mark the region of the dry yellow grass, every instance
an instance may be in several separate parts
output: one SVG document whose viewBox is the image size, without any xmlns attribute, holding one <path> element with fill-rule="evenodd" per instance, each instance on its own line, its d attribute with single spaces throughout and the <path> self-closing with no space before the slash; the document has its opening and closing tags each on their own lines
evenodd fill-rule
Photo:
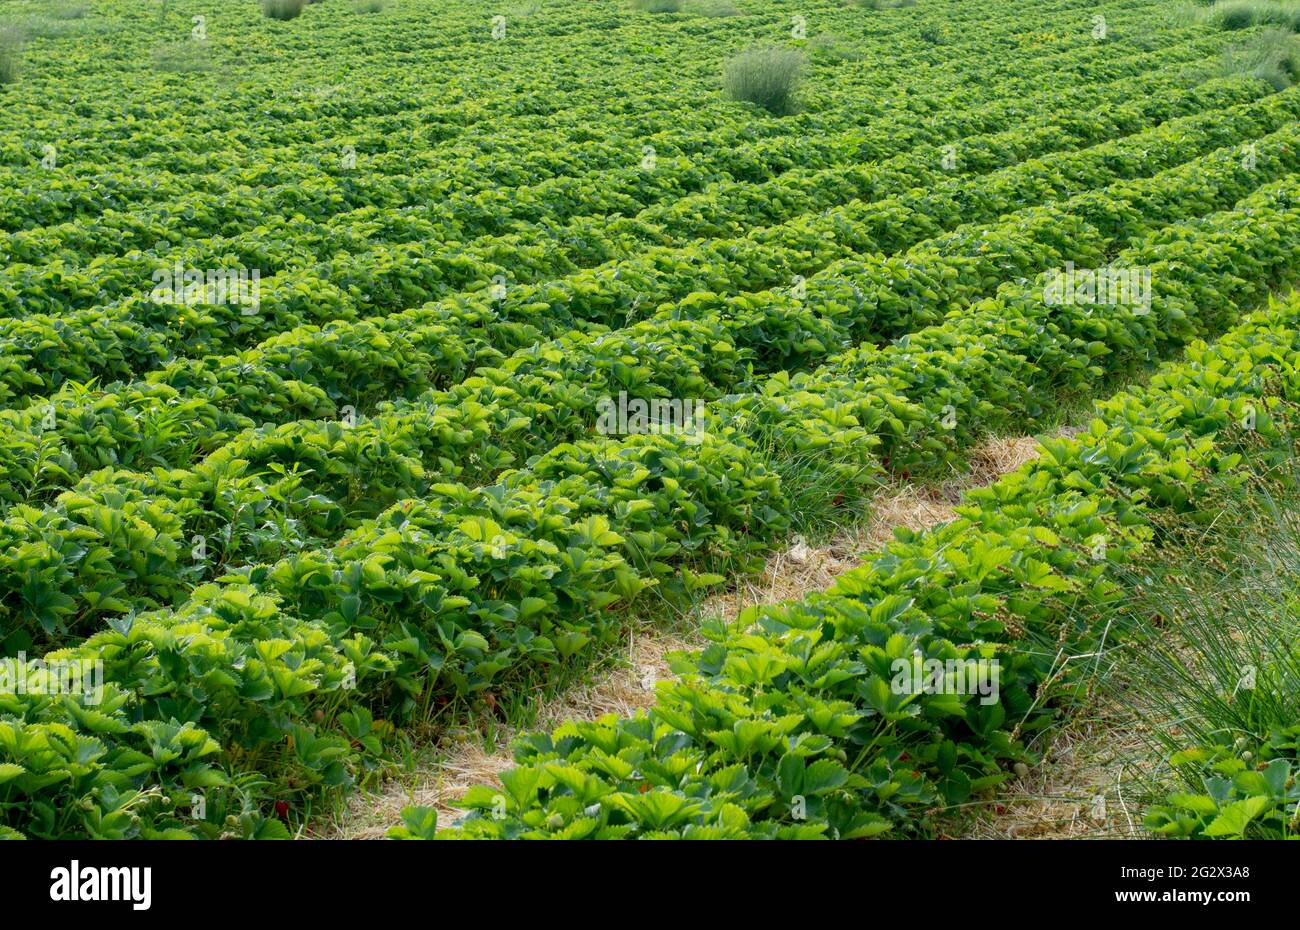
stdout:
<svg viewBox="0 0 1300 930">
<path fill-rule="evenodd" d="M 1032 747 L 1041 752 L 1042 761 L 1017 778 L 1002 785 L 995 800 L 973 803 L 959 813 L 966 817 L 958 831 L 963 837 L 981 839 L 1113 839 L 1142 837 L 1139 782 L 1149 778 L 1152 766 L 1160 765 L 1141 729 L 1146 725 L 1136 719 L 1131 709 L 1108 701 L 1098 701 L 1089 713 L 1073 717 L 1063 728 L 1051 730 L 1044 746 Z"/>
<path fill-rule="evenodd" d="M 736 618 L 746 607 L 800 598 L 828 587 L 838 575 L 860 564 L 865 554 L 879 549 L 892 539 L 896 527 L 920 531 L 955 518 L 953 507 L 965 489 L 986 485 L 1037 456 L 1037 442 L 1028 436 L 988 441 L 972 453 L 970 471 L 942 484 L 921 486 L 903 483 L 884 487 L 872 503 L 869 520 L 815 547 L 799 540 L 769 558 L 761 575 L 739 579 L 733 589 L 704 601 L 691 615 L 696 625 L 706 617 Z M 462 732 L 408 774 L 394 780 L 377 793 L 355 793 L 342 815 L 314 826 L 312 836 L 358 839 L 382 837 L 390 826 L 399 821 L 402 807 L 415 804 L 436 808 L 440 823 L 449 823 L 461 815 L 454 802 L 470 787 L 480 784 L 499 784 L 498 776 L 513 764 L 509 745 L 516 732 L 499 728 L 490 742 L 480 733 Z M 613 669 L 540 705 L 531 729 L 551 729 L 568 720 L 592 720 L 610 712 L 627 716 L 654 703 L 654 682 L 672 676 L 665 657 L 670 653 L 699 647 L 703 643 L 688 632 L 670 636 L 651 629 L 634 631 Z"/>
</svg>

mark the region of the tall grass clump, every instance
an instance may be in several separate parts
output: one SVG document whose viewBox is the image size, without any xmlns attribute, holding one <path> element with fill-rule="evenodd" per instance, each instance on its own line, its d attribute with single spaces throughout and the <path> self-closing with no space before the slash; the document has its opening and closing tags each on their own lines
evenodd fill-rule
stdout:
<svg viewBox="0 0 1300 930">
<path fill-rule="evenodd" d="M 13 83 L 17 81 L 19 74 L 22 43 L 20 35 L 12 29 L 2 29 L 0 33 L 0 85 Z"/>
<path fill-rule="evenodd" d="M 87 14 L 87 9 L 84 5 L 75 3 L 59 3 L 51 6 L 48 10 L 48 15 L 54 19 L 61 20 L 77 20 L 85 18 Z"/>
<path fill-rule="evenodd" d="M 1300 766 L 1300 462 L 1293 448 L 1280 465 L 1217 489 L 1206 512 L 1220 541 L 1207 547 L 1198 534 L 1184 534 L 1179 547 L 1156 557 L 1156 563 L 1134 566 L 1130 580 L 1141 594 L 1117 618 L 1122 627 L 1133 617 L 1138 647 L 1127 651 L 1113 686 L 1116 699 L 1138 702 L 1135 712 L 1150 723 L 1142 735 L 1160 757 L 1172 761 L 1172 769 L 1151 786 L 1158 801 L 1147 818 L 1147 827 L 1169 835 L 1285 838 L 1300 831 L 1300 823 L 1290 823 L 1296 801 L 1271 790 L 1255 774 L 1233 778 L 1234 773 L 1257 772 L 1271 779 Z M 1217 816 L 1235 806 L 1241 813 L 1249 795 L 1250 817 Z"/>
<path fill-rule="evenodd" d="M 685 11 L 701 16 L 718 18 L 740 16 L 742 11 L 730 0 L 688 0 L 684 7 Z"/>
<path fill-rule="evenodd" d="M 723 72 L 723 84 L 728 96 L 735 100 L 753 103 L 777 115 L 785 115 L 796 110 L 795 94 L 803 74 L 805 59 L 802 51 L 777 47 L 758 47 L 738 54 L 727 63 Z"/>
<path fill-rule="evenodd" d="M 267 17 L 279 20 L 288 20 L 298 17 L 306 4 L 306 0 L 261 0 L 263 14 Z"/>
<path fill-rule="evenodd" d="M 1203 16 L 1209 23 L 1222 30 L 1239 30 L 1258 25 L 1272 25 L 1295 31 L 1300 30 L 1300 4 L 1272 2 L 1265 0 L 1233 0 L 1233 2 L 1217 4 L 1206 10 Z"/>
<path fill-rule="evenodd" d="M 682 0 L 632 0 L 633 8 L 643 12 L 658 13 L 676 13 L 682 10 Z"/>
<path fill-rule="evenodd" d="M 1276 90 L 1281 90 L 1293 85 L 1300 76 L 1300 47 L 1295 36 L 1282 29 L 1269 29 L 1250 41 L 1225 53 L 1218 72 L 1222 76 L 1248 75 L 1266 81 Z"/>
</svg>

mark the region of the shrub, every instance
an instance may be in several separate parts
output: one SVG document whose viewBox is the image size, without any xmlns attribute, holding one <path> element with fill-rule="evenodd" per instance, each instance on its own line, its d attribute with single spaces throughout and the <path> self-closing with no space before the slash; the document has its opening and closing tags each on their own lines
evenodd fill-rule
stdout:
<svg viewBox="0 0 1300 930">
<path fill-rule="evenodd" d="M 1178 727 L 1153 726 L 1140 731 L 1154 754 L 1169 760 L 1182 789 L 1151 809 L 1144 823 L 1151 829 L 1170 836 L 1286 838 L 1300 788 L 1289 775 L 1296 765 L 1300 733 L 1300 694 L 1294 686 L 1300 669 L 1294 596 L 1300 581 L 1300 465 L 1294 432 L 1286 431 L 1275 466 L 1242 482 L 1240 472 L 1219 478 L 1204 497 L 1203 510 L 1214 513 L 1215 537 L 1208 552 L 1199 530 L 1191 543 L 1185 535 L 1161 562 L 1179 561 L 1178 575 L 1134 569 L 1123 581 L 1140 583 L 1141 595 L 1128 601 L 1117 629 L 1135 621 L 1139 648 L 1107 689 L 1141 695 L 1134 712 L 1154 720 L 1178 720 Z M 1162 795 L 1170 788 L 1161 778 L 1153 785 Z M 1241 815 L 1249 797 L 1249 817 Z"/>
<path fill-rule="evenodd" d="M 776 47 L 760 47 L 743 52 L 731 59 L 724 68 L 723 83 L 728 94 L 732 99 L 754 103 L 777 115 L 787 114 L 795 109 L 795 92 L 801 79 L 805 60 L 801 51 Z"/>
<path fill-rule="evenodd" d="M 1257 25 L 1273 25 L 1296 31 L 1300 24 L 1300 6 L 1273 2 L 1260 2 L 1260 0 L 1236 0 L 1234 2 L 1215 5 L 1203 14 L 1207 21 L 1218 28 L 1225 30 L 1241 30 Z"/>
<path fill-rule="evenodd" d="M 894 9 L 899 8 L 915 6 L 918 0 L 856 0 L 857 5 L 867 9 L 876 10 Z"/>
<path fill-rule="evenodd" d="M 265 16 L 280 20 L 289 20 L 297 17 L 301 14 L 306 0 L 262 0 L 262 9 Z"/>
<path fill-rule="evenodd" d="M 731 17 L 740 15 L 742 11 L 729 0 L 694 0 L 687 5 L 689 12 L 708 17 Z"/>
<path fill-rule="evenodd" d="M 354 11 L 360 13 L 381 13 L 384 8 L 383 0 L 357 0 L 353 4 Z"/>
<path fill-rule="evenodd" d="M 1214 7 L 1210 17 L 1212 22 L 1221 29 L 1230 30 L 1243 29 L 1255 24 L 1255 3 L 1240 3 L 1221 7 Z"/>
<path fill-rule="evenodd" d="M 18 78 L 21 49 L 21 40 L 18 34 L 11 30 L 0 30 L 0 84 L 7 84 L 15 82 Z"/>
<path fill-rule="evenodd" d="M 1218 73 L 1223 76 L 1250 75 L 1269 83 L 1276 91 L 1293 85 L 1300 76 L 1300 49 L 1294 36 L 1282 29 L 1270 29 L 1243 45 L 1226 52 Z"/>
<path fill-rule="evenodd" d="M 644 12 L 659 13 L 673 13 L 680 12 L 682 5 L 682 0 L 633 0 L 633 7 Z"/>
</svg>

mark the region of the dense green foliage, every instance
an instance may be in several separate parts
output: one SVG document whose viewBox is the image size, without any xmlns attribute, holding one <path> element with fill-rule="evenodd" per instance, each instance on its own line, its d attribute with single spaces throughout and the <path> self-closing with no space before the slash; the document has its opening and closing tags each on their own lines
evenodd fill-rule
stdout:
<svg viewBox="0 0 1300 930">
<path fill-rule="evenodd" d="M 1096 609 L 1124 597 L 1113 571 L 1151 545 L 1153 515 L 1170 510 L 1192 519 L 1199 495 L 1242 467 L 1267 463 L 1267 450 L 1292 434 L 1300 391 L 1300 299 L 1247 318 L 1214 346 L 1194 344 L 1183 362 L 1160 369 L 1149 386 L 1099 403 L 1095 421 L 1076 438 L 1044 442 L 1040 459 L 964 500 L 959 519 L 927 534 L 907 535 L 808 601 L 751 609 L 733 625 L 710 629 L 711 646 L 678 662 L 679 681 L 660 685 L 657 703 L 646 715 L 564 725 L 552 734 L 529 734 L 516 742 L 517 767 L 501 776 L 504 789 L 474 788 L 464 802 L 477 812 L 451 835 L 474 837 L 862 837 L 921 828 L 936 804 L 958 804 L 1004 780 L 1011 763 L 1029 759 L 1018 738 L 1051 720 L 1033 691 L 1062 672 L 1058 657 L 1088 650 L 1106 633 Z M 891 661 L 914 655 L 944 661 L 969 658 L 997 660 L 1000 689 L 996 704 L 972 694 L 898 694 L 890 689 Z M 1287 762 L 1278 759 L 1257 771 L 1239 762 L 1214 799 L 1176 801 L 1220 823 L 1235 818 L 1244 824 L 1293 790 Z M 1250 432 L 1239 426 L 1250 410 L 1255 414 Z"/>
<path fill-rule="evenodd" d="M 981 436 L 1048 422 L 1061 400 L 1092 397 L 1193 345 L 1167 384 L 1104 403 L 1094 432 L 968 502 L 963 521 L 896 547 L 819 600 L 753 615 L 692 661 L 650 716 L 528 738 L 501 818 L 494 795 L 475 793 L 469 835 L 853 835 L 924 830 L 926 809 L 993 786 L 1024 751 L 1010 719 L 1029 708 L 1045 672 L 1018 643 L 1061 626 L 1058 599 L 1068 591 L 1103 605 L 1115 590 L 1107 569 L 1077 554 L 1099 532 L 1118 562 L 1143 546 L 1152 509 L 1188 510 L 1203 479 L 1234 464 L 1218 427 L 1256 383 L 1211 398 L 1203 345 L 1293 277 L 1300 243 L 1300 93 L 1247 68 L 1198 81 L 1258 29 L 1165 24 L 1166 2 L 1043 0 L 1031 29 L 1006 1 L 683 5 L 666 16 L 622 0 L 543 3 L 495 16 L 466 1 L 329 4 L 99 1 L 82 18 L 55 19 L 23 1 L 11 15 L 28 39 L 22 71 L 0 89 L 0 660 L 102 666 L 104 697 L 0 690 L 0 831 L 36 837 L 282 836 L 320 800 L 375 779 L 393 763 L 408 724 L 450 720 L 521 684 L 560 677 L 616 643 L 630 611 L 658 596 L 679 605 L 753 567 L 791 533 L 860 509 L 879 480 L 958 468 Z M 941 695 L 904 707 L 878 690 L 878 662 L 917 649 L 937 657 L 1009 656 L 1002 703 L 972 708 Z M 1061 305 L 1046 299 L 1047 281 L 1064 266 L 1149 272 L 1150 306 Z M 598 427 L 602 400 L 619 395 L 703 402 L 698 432 L 605 436 Z M 195 269 L 260 273 L 256 306 L 155 284 Z M 1253 316 L 1223 352 L 1255 333 L 1285 377 L 1267 389 L 1289 400 L 1294 363 L 1287 308 L 1275 327 Z M 1184 389 L 1200 419 L 1178 419 L 1166 397 Z M 806 55 L 814 34 L 858 55 Z M 413 811 L 402 835 L 430 836 L 435 824 Z M 791 822 L 787 800 L 808 799 L 806 822 Z"/>
</svg>

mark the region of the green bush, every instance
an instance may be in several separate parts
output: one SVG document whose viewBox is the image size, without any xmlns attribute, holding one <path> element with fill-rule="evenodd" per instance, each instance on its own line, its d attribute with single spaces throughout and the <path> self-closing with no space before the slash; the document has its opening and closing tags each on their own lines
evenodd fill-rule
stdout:
<svg viewBox="0 0 1300 930">
<path fill-rule="evenodd" d="M 682 7 L 682 0 L 633 0 L 633 7 L 644 12 L 659 13 L 673 13 L 680 12 Z"/>
<path fill-rule="evenodd" d="M 280 20 L 289 20 L 301 15 L 306 0 L 262 0 L 262 9 L 265 16 Z"/>
<path fill-rule="evenodd" d="M 0 84 L 7 84 L 15 82 L 18 78 L 21 52 L 21 40 L 18 34 L 11 30 L 0 31 Z"/>
<path fill-rule="evenodd" d="M 732 99 L 754 103 L 777 115 L 789 114 L 796 108 L 795 93 L 802 76 L 805 61 L 803 53 L 797 50 L 774 47 L 760 47 L 743 52 L 731 59 L 724 68 L 723 78 L 724 89 Z"/>
<path fill-rule="evenodd" d="M 1219 69 L 1220 76 L 1249 75 L 1265 81 L 1277 91 L 1293 85 L 1300 76 L 1300 46 L 1294 36 L 1282 29 L 1270 29 L 1243 45 L 1226 52 Z"/>
<path fill-rule="evenodd" d="M 1221 7 L 1215 7 L 1210 14 L 1211 21 L 1220 28 L 1226 30 L 1234 30 L 1247 28 L 1255 23 L 1255 12 L 1258 5 L 1253 3 L 1239 3 Z"/>
<path fill-rule="evenodd" d="M 354 11 L 360 13 L 378 13 L 383 11 L 384 7 L 383 0 L 357 0 L 353 4 Z"/>
<path fill-rule="evenodd" d="M 892 9 L 915 6 L 918 0 L 856 0 L 857 5 L 868 9 L 877 10 Z"/>
<path fill-rule="evenodd" d="M 1178 727 L 1149 727 L 1140 734 L 1156 755 L 1170 761 L 1175 783 L 1157 778 L 1153 788 L 1166 799 L 1151 808 L 1144 822 L 1150 830 L 1173 837 L 1294 839 L 1293 811 L 1300 800 L 1300 785 L 1291 775 L 1300 760 L 1300 692 L 1293 686 L 1300 672 L 1295 596 L 1300 584 L 1300 437 L 1286 430 L 1275 466 L 1242 482 L 1240 469 L 1212 485 L 1202 509 L 1214 515 L 1215 538 L 1209 546 L 1200 528 L 1178 539 L 1179 547 L 1161 558 L 1161 565 L 1177 563 L 1177 573 L 1136 568 L 1124 579 L 1142 593 L 1116 612 L 1116 630 L 1132 625 L 1141 646 L 1106 689 L 1142 695 L 1134 711 L 1150 720 L 1178 720 Z M 1252 337 L 1237 344 L 1257 352 L 1266 341 Z M 1277 421 L 1286 408 L 1273 408 L 1268 415 Z"/>
<path fill-rule="evenodd" d="M 1234 2 L 1214 5 L 1203 14 L 1208 22 L 1220 29 L 1232 31 L 1244 29 L 1259 25 L 1273 25 L 1300 32 L 1300 6 L 1293 3 L 1261 2 L 1261 0 L 1234 0 Z"/>
<path fill-rule="evenodd" d="M 688 11 L 697 15 L 709 17 L 731 17 L 741 15 L 741 10 L 729 0 L 691 0 L 686 7 Z"/>
</svg>

